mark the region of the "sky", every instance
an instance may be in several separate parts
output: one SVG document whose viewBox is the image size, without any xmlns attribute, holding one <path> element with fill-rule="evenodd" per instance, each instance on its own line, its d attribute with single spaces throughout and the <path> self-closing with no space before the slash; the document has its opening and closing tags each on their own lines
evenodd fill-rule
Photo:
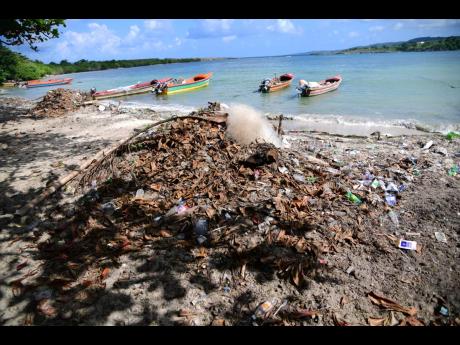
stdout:
<svg viewBox="0 0 460 345">
<path fill-rule="evenodd" d="M 67 27 L 60 29 L 60 37 L 37 45 L 40 51 L 36 53 L 26 46 L 21 46 L 14 49 L 33 59 L 37 59 L 44 62 L 59 62 L 64 59 L 73 62 L 83 59 L 97 60 L 152 58 L 229 57 L 243 57 L 281 55 L 320 50 L 335 50 L 376 43 L 399 41 L 425 36 L 445 36 L 460 35 L 460 19 L 307 19 L 234 19 L 171 19 L 70 19 L 66 21 Z"/>
</svg>

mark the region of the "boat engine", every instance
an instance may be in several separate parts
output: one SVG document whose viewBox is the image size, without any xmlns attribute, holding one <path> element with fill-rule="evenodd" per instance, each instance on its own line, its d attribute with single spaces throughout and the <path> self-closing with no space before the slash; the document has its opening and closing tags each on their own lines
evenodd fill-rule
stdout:
<svg viewBox="0 0 460 345">
<path fill-rule="evenodd" d="M 296 88 L 299 94 L 304 95 L 307 91 L 309 87 L 309 83 L 304 80 L 300 80 L 299 83 L 298 87 Z"/>
<path fill-rule="evenodd" d="M 154 90 L 155 93 L 158 94 L 164 93 L 163 92 L 167 87 L 167 83 L 163 82 L 159 83 L 158 83 Z"/>
<path fill-rule="evenodd" d="M 265 91 L 265 92 L 269 90 L 271 82 L 271 80 L 267 78 L 268 79 L 264 79 L 261 83 L 259 87 L 259 91 Z"/>
</svg>

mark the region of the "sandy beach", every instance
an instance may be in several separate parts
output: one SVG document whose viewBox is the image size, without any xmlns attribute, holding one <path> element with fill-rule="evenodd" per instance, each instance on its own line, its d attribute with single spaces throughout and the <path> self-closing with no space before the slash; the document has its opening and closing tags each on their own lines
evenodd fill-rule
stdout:
<svg viewBox="0 0 460 345">
<path fill-rule="evenodd" d="M 449 176 L 449 169 L 460 161 L 460 139 L 448 140 L 441 134 L 423 132 L 413 128 L 347 125 L 315 119 L 302 121 L 283 120 L 285 147 L 278 150 L 291 181 L 296 166 L 305 176 L 307 167 L 322 182 L 344 185 L 356 194 L 367 195 L 364 205 L 356 206 L 334 190 L 334 204 L 325 195 L 325 184 L 311 186 L 317 189 L 314 199 L 330 204 L 313 215 L 318 218 L 315 229 L 300 236 L 306 241 L 333 242 L 333 249 L 321 253 L 320 261 L 326 270 L 305 279 L 309 283 L 301 288 L 288 279 L 260 268 L 265 263 L 248 261 L 241 275 L 241 266 L 220 268 L 220 261 L 231 260 L 231 255 L 212 245 L 206 246 L 206 254 L 196 254 L 199 248 L 193 240 L 183 248 L 176 244 L 184 241 L 171 226 L 159 244 L 146 233 L 126 235 L 132 243 L 142 242 L 135 252 L 122 252 L 115 259 L 102 255 L 87 264 L 86 257 L 93 255 L 94 248 L 82 246 L 77 260 L 53 256 L 44 247 L 49 244 L 68 245 L 68 232 L 76 231 L 69 222 L 82 210 L 77 202 L 82 195 L 71 182 L 24 217 L 14 214 L 57 179 L 68 174 L 97 153 L 155 122 L 171 117 L 172 112 L 157 112 L 144 108 L 90 105 L 61 116 L 37 118 L 28 113 L 34 102 L 16 98 L 0 98 L 0 256 L 0 325 L 258 325 L 262 324 L 315 325 L 419 324 L 428 325 L 459 324 L 460 296 L 458 292 L 460 277 L 457 267 L 459 262 L 460 196 L 460 175 Z M 387 181 L 397 181 L 406 188 L 397 194 L 397 205 L 390 207 L 381 198 L 384 192 L 358 182 L 369 171 Z M 252 318 L 257 306 L 270 300 L 279 313 L 263 320 Z M 241 241 L 250 244 L 252 236 L 262 242 L 257 221 L 247 227 Z M 417 251 L 398 249 L 398 239 L 417 241 Z M 277 178 L 280 168 L 263 166 L 262 171 Z M 443 233 L 447 240 L 441 242 L 434 233 Z M 125 156 L 134 161 L 140 157 L 130 153 Z M 73 274 L 70 265 L 78 266 L 78 274 Z M 286 198 L 292 201 L 301 195 L 290 196 L 287 191 Z M 177 174 L 192 169 L 177 167 Z M 256 194 L 266 192 L 251 185 Z M 148 150 L 141 149 L 139 155 L 148 155 Z M 385 298 L 397 304 L 390 307 Z M 270 176 L 262 181 L 270 185 Z M 101 198 L 108 197 L 101 188 Z M 129 224 L 134 232 L 142 231 Z"/>
</svg>

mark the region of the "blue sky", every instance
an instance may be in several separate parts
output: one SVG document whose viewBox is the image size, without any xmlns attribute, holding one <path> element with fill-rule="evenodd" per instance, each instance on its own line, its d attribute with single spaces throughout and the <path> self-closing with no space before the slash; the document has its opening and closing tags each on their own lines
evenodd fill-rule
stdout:
<svg viewBox="0 0 460 345">
<path fill-rule="evenodd" d="M 189 57 L 237 57 L 279 55 L 318 50 L 332 50 L 376 43 L 406 40 L 422 36 L 441 36 L 460 35 L 460 19 L 425 19 L 421 20 L 403 19 L 380 20 L 376 19 L 311 19 L 307 20 L 279 19 L 238 19 L 188 20 L 184 19 L 162 20 L 148 19 L 144 20 L 118 19 L 105 20 L 99 19 L 72 19 L 66 21 L 67 27 L 61 29 L 61 37 L 38 45 L 40 51 L 36 54 L 25 46 L 14 48 L 31 58 L 47 62 L 53 61 L 58 62 L 64 59 L 73 62 L 81 59 L 96 60 L 125 59 L 164 57 L 182 58 Z"/>
</svg>

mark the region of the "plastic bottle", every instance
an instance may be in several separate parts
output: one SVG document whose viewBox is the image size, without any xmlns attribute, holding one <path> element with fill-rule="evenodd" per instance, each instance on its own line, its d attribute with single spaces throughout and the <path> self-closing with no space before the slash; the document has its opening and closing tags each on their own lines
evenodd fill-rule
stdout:
<svg viewBox="0 0 460 345">
<path fill-rule="evenodd" d="M 395 225 L 397 227 L 399 227 L 399 222 L 397 214 L 393 211 L 390 211 L 388 214 L 391 220 Z"/>
<path fill-rule="evenodd" d="M 266 317 L 268 314 L 274 307 L 273 303 L 270 301 L 265 301 L 259 305 L 255 311 L 253 317 L 252 315 L 253 320 L 266 318 Z"/>
<path fill-rule="evenodd" d="M 349 200 L 354 203 L 356 204 L 360 204 L 362 203 L 361 199 L 349 191 L 348 191 L 346 195 L 348 199 Z"/>
</svg>

